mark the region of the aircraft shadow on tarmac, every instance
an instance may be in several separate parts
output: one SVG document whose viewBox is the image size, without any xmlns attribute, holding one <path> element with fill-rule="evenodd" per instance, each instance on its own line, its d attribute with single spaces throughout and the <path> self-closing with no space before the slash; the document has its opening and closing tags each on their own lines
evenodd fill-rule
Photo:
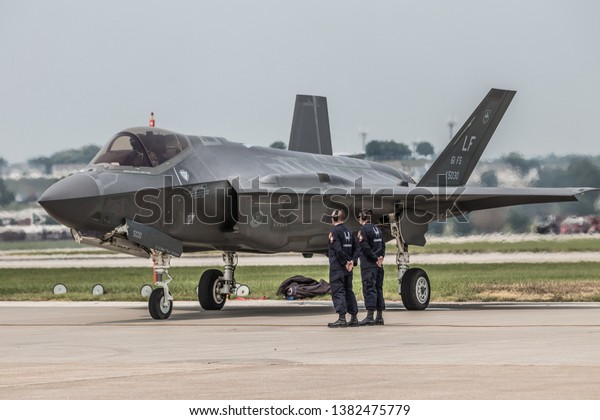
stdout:
<svg viewBox="0 0 600 420">
<path fill-rule="evenodd" d="M 285 318 L 297 317 L 316 316 L 331 314 L 335 314 L 331 302 L 314 302 L 306 305 L 295 303 L 289 306 L 282 305 L 272 306 L 227 306 L 221 310 L 217 311 L 208 311 L 197 307 L 197 303 L 191 302 L 186 302 L 182 305 L 176 306 L 170 318 L 171 321 L 204 321 L 209 320 L 222 321 L 241 318 L 274 317 Z M 138 308 L 127 308 L 128 311 L 140 312 L 140 317 L 106 322 L 102 322 L 102 324 L 109 324 L 136 323 L 143 324 L 152 322 L 153 320 L 145 314 L 145 308 L 140 307 Z"/>
<path fill-rule="evenodd" d="M 274 305 L 266 304 L 262 306 L 255 304 L 251 306 L 228 306 L 218 311 L 208 311 L 197 307 L 195 302 L 185 302 L 176 307 L 170 319 L 172 321 L 204 321 L 208 320 L 221 321 L 243 318 L 276 317 L 281 318 L 305 317 L 327 315 L 336 315 L 331 302 L 323 301 L 292 302 L 288 307 L 284 304 Z M 488 311 L 492 310 L 513 311 L 523 311 L 535 309 L 559 310 L 578 309 L 588 309 L 597 310 L 599 306 L 594 304 L 576 303 L 534 302 L 500 302 L 488 303 L 471 302 L 467 303 L 432 303 L 426 312 L 418 311 L 408 311 L 415 316 L 422 315 L 427 312 L 440 311 Z M 104 324 L 129 324 L 133 323 L 144 324 L 154 321 L 147 316 L 143 307 L 128 308 L 126 309 L 140 314 L 139 317 L 99 323 Z M 387 302 L 386 312 L 406 311 L 404 307 L 401 302 Z M 359 301 L 359 318 L 365 313 L 363 304 Z"/>
</svg>

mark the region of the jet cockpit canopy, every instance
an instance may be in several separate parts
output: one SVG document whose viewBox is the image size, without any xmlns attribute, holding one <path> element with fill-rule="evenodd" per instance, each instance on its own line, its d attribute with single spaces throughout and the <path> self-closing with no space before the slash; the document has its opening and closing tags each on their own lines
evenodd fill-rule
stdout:
<svg viewBox="0 0 600 420">
<path fill-rule="evenodd" d="M 108 164 L 118 166 L 145 167 L 155 167 L 170 160 L 180 153 L 188 147 L 188 140 L 182 135 L 162 129 L 141 127 L 130 129 L 120 132 L 111 138 L 90 163 L 93 165 L 100 164 Z"/>
</svg>

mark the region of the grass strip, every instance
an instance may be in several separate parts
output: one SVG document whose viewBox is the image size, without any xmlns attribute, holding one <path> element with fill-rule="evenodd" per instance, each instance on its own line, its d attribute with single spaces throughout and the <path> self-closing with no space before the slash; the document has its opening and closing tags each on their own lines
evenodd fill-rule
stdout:
<svg viewBox="0 0 600 420">
<path fill-rule="evenodd" d="M 586 262 L 582 263 L 540 264 L 453 264 L 421 266 L 428 272 L 432 289 L 432 301 L 457 302 L 470 301 L 493 302 L 512 301 L 600 302 L 600 263 Z M 148 268 L 80 268 L 58 269 L 0 269 L 0 300 L 21 301 L 69 300 L 76 301 L 141 301 L 140 288 L 145 284 L 152 284 L 152 269 Z M 275 292 L 285 278 L 298 274 L 309 277 L 328 280 L 328 268 L 323 266 L 240 266 L 236 271 L 236 280 L 249 286 L 252 292 L 250 298 L 282 299 Z M 197 300 L 195 291 L 200 275 L 206 268 L 175 267 L 169 271 L 175 280 L 171 283 L 171 290 L 176 300 Z M 397 278 L 397 271 L 394 265 L 387 265 L 384 287 L 385 297 L 389 300 L 399 300 Z M 62 295 L 54 295 L 52 289 L 57 282 L 67 285 L 69 293 Z M 354 289 L 358 298 L 362 299 L 359 270 L 355 270 Z M 97 283 L 102 284 L 107 292 L 101 296 L 92 296 L 91 289 Z M 328 295 L 318 299 L 330 299 Z"/>
</svg>

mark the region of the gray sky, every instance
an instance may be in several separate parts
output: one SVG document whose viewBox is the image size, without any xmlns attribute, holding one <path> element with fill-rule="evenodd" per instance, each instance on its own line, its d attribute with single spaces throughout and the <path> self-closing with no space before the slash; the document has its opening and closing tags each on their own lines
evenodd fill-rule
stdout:
<svg viewBox="0 0 600 420">
<path fill-rule="evenodd" d="M 518 92 L 483 157 L 493 158 L 516 150 L 526 156 L 575 153 L 600 154 L 600 104 L 600 2 L 593 0 L 545 1 L 506 0 L 500 1 L 463 0 L 453 1 L 301 1 L 263 0 L 243 1 L 3 0 L 0 4 L 0 156 L 12 162 L 88 144 L 102 144 L 115 133 L 127 127 L 147 124 L 150 111 L 156 112 L 157 126 L 188 134 L 216 135 L 251 144 L 267 145 L 277 140 L 288 141 L 296 93 L 328 96 L 334 152 L 360 151 L 359 127 L 368 127 L 370 139 L 393 139 L 407 143 L 426 139 L 440 152 L 448 140 L 447 118 L 454 114 L 460 126 L 492 87 L 514 89 Z"/>
</svg>

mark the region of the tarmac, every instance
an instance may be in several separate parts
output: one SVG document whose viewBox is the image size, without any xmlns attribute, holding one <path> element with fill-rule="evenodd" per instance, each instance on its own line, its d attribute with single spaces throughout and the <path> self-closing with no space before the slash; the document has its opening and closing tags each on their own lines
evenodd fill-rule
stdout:
<svg viewBox="0 0 600 420">
<path fill-rule="evenodd" d="M 222 311 L 203 311 L 197 302 L 175 302 L 172 317 L 162 321 L 151 320 L 145 303 L 93 302 L 0 302 L 0 372 L 0 399 L 160 400 L 164 399 L 207 400 L 383 399 L 402 400 L 456 399 L 495 400 L 596 400 L 600 398 L 600 303 L 486 304 L 432 304 L 426 311 L 407 311 L 397 302 L 389 302 L 384 326 L 332 329 L 325 326 L 336 318 L 330 301 L 229 301 Z"/>
</svg>

